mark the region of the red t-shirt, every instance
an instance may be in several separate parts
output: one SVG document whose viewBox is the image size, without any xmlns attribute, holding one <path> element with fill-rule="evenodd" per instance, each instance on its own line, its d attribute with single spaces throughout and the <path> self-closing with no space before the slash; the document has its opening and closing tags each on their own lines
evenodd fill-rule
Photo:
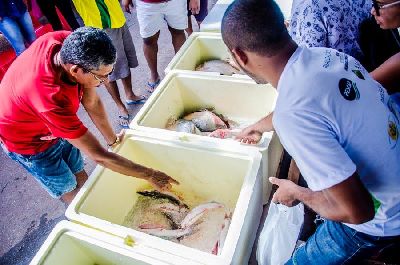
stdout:
<svg viewBox="0 0 400 265">
<path fill-rule="evenodd" d="M 70 33 L 67 30 L 49 33 L 38 39 L 23 53 L 16 59 L 8 70 L 0 84 L 0 139 L 9 151 L 27 155 L 32 155 L 44 151 L 57 142 L 57 137 L 73 139 L 78 138 L 86 133 L 87 129 L 78 117 L 77 113 L 82 95 L 82 89 L 77 85 L 68 84 L 60 80 L 52 62 L 53 55 L 60 49 L 63 42 Z"/>
</svg>

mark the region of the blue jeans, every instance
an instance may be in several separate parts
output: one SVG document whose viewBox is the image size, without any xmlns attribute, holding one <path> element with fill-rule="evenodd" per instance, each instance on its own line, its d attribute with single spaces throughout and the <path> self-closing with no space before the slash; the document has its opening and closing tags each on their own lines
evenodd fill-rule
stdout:
<svg viewBox="0 0 400 265">
<path fill-rule="evenodd" d="M 56 144 L 52 145 L 51 147 L 44 151 L 34 155 L 23 155 L 8 151 L 4 146 L 0 144 L 4 151 L 9 157 L 23 166 L 28 172 L 32 174 L 35 178 L 46 190 L 52 197 L 57 198 L 61 197 L 62 195 L 75 189 L 77 184 L 75 174 L 82 171 L 84 168 L 84 164 L 83 159 L 79 150 L 73 146 L 67 141 L 63 139 L 59 139 Z"/>
<path fill-rule="evenodd" d="M 0 23 L 0 30 L 11 44 L 15 51 L 18 57 L 26 48 L 25 46 L 25 42 L 32 43 L 36 38 L 35 32 L 33 27 L 31 18 L 29 13 L 25 12 L 21 17 L 17 18 L 3 17 Z"/>
<path fill-rule="evenodd" d="M 303 265 L 309 265 L 313 264 L 317 265 L 352 264 L 359 264 L 356 262 L 369 257 L 377 253 L 381 250 L 388 247 L 399 244 L 400 248 L 400 236 L 390 237 L 383 237 L 371 236 L 357 231 L 341 223 L 326 220 L 308 240 L 305 245 L 298 248 L 294 253 L 291 259 L 285 264 L 288 265 L 294 264 Z"/>
</svg>

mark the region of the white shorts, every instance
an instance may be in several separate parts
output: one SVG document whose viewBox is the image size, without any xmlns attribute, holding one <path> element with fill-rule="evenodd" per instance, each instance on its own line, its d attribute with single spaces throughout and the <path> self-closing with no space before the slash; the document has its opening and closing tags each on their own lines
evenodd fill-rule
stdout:
<svg viewBox="0 0 400 265">
<path fill-rule="evenodd" d="M 148 38 L 155 35 L 159 31 L 166 21 L 169 27 L 179 30 L 183 30 L 187 28 L 188 24 L 187 13 L 187 0 L 172 0 L 160 3 L 147 3 L 140 0 L 136 0 L 136 6 L 137 14 L 140 30 L 140 34 L 142 38 Z"/>
</svg>

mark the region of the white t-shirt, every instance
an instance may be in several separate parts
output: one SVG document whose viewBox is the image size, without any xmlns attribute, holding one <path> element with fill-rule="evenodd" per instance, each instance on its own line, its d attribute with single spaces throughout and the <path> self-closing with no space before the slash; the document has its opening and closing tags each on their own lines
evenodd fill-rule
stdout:
<svg viewBox="0 0 400 265">
<path fill-rule="evenodd" d="M 364 68 L 353 58 L 330 48 L 313 48 L 299 47 L 289 60 L 282 74 L 277 87 L 279 94 L 273 118 L 273 124 L 285 149 L 292 155 L 311 190 L 318 191 L 329 188 L 347 179 L 356 171 L 374 200 L 376 214 L 373 220 L 359 225 L 347 225 L 358 231 L 375 236 L 389 236 L 400 235 L 400 124 L 399 109 L 380 85 L 372 79 Z"/>
</svg>

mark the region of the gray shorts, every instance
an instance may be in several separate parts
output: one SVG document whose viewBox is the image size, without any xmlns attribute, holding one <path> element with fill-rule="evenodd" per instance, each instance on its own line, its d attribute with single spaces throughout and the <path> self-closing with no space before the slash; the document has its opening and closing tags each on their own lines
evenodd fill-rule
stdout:
<svg viewBox="0 0 400 265">
<path fill-rule="evenodd" d="M 127 77 L 130 73 L 130 68 L 134 68 L 138 66 L 138 62 L 135 48 L 129 29 L 126 23 L 120 28 L 114 28 L 104 29 L 105 31 L 111 39 L 116 49 L 117 53 L 117 57 L 113 72 L 109 76 L 109 81 L 115 81 Z"/>
</svg>

